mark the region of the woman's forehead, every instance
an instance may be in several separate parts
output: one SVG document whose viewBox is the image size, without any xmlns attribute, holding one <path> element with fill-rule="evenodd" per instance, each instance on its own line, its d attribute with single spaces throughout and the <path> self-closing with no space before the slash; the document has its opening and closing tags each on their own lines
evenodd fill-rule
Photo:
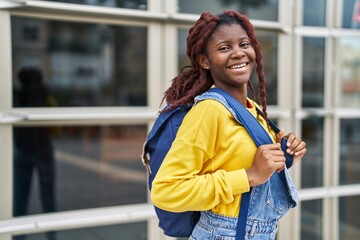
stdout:
<svg viewBox="0 0 360 240">
<path fill-rule="evenodd" d="M 217 40 L 227 38 L 241 38 L 248 37 L 248 35 L 246 31 L 244 30 L 240 24 L 225 24 L 227 25 L 222 25 L 215 29 L 209 40 Z"/>
</svg>

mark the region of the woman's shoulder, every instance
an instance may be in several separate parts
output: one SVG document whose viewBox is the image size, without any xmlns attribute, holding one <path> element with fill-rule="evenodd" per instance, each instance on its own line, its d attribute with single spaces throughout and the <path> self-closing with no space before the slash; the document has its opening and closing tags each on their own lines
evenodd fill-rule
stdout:
<svg viewBox="0 0 360 240">
<path fill-rule="evenodd" d="M 189 112 L 189 115 L 206 116 L 213 118 L 216 118 L 221 117 L 221 118 L 230 116 L 231 114 L 222 103 L 216 100 L 212 99 L 206 99 L 196 103 Z"/>
<path fill-rule="evenodd" d="M 223 132 L 222 128 L 229 125 L 229 121 L 232 121 L 232 116 L 230 112 L 219 102 L 211 99 L 207 99 L 198 103 L 194 105 L 191 109 L 185 116 L 179 129 L 178 136 L 182 139 L 192 139 L 187 141 L 189 141 L 192 143 L 200 136 L 216 136 L 218 132 Z"/>
</svg>

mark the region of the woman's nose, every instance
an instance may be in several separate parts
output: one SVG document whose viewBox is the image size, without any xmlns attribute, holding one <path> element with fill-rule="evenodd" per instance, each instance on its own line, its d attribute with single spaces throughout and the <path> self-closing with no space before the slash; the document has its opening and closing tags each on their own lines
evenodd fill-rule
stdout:
<svg viewBox="0 0 360 240">
<path fill-rule="evenodd" d="M 238 48 L 234 49 L 234 52 L 233 52 L 231 57 L 234 58 L 241 58 L 245 56 L 246 55 L 244 51 L 242 49 Z"/>
</svg>

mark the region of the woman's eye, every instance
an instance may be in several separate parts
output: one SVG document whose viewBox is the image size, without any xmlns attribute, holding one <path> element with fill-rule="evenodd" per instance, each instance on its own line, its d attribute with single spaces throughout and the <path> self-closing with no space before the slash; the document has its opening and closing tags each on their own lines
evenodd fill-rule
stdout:
<svg viewBox="0 0 360 240">
<path fill-rule="evenodd" d="M 225 51 L 229 49 L 229 47 L 225 46 L 221 47 L 218 49 L 221 51 Z"/>
<path fill-rule="evenodd" d="M 248 47 L 250 44 L 250 42 L 243 42 L 239 45 L 242 47 Z"/>
</svg>

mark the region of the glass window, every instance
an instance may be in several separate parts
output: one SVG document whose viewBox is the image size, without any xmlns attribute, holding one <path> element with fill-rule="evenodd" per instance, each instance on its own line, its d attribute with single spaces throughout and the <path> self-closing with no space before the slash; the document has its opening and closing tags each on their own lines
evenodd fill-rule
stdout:
<svg viewBox="0 0 360 240">
<path fill-rule="evenodd" d="M 60 2 L 76 4 L 92 5 L 99 6 L 111 7 L 120 8 L 125 8 L 142 10 L 146 10 L 147 8 L 147 0 L 47 0 L 45 1 L 56 2 Z"/>
<path fill-rule="evenodd" d="M 301 161 L 301 188 L 308 188 L 319 187 L 323 185 L 323 133 L 324 129 L 323 118 L 318 118 L 314 117 L 302 121 L 302 133 L 303 139 L 306 143 L 307 147 L 307 153 L 305 157 Z"/>
<path fill-rule="evenodd" d="M 244 0 L 240 1 L 236 0 L 206 0 L 208 1 L 200 0 L 191 0 L 193 1 L 185 0 L 178 0 L 178 8 L 180 13 L 185 13 L 200 14 L 207 11 L 217 14 L 221 13 L 225 10 L 230 9 L 244 13 L 250 18 L 262 20 L 274 21 L 278 21 L 278 0 Z"/>
<path fill-rule="evenodd" d="M 359 29 L 360 27 L 360 1 L 358 0 L 344 0 L 343 3 L 342 22 L 342 27 L 345 28 L 350 28 Z"/>
<path fill-rule="evenodd" d="M 305 201 L 301 202 L 301 240 L 322 240 L 322 228 L 323 224 L 322 219 L 322 201 L 320 200 L 314 200 L 310 201 Z"/>
<path fill-rule="evenodd" d="M 315 38 L 307 37 L 303 39 L 303 60 L 302 75 L 302 86 L 303 90 L 302 101 L 302 107 L 324 107 L 324 64 L 325 54 L 324 50 L 325 46 L 325 39 L 321 38 Z"/>
<path fill-rule="evenodd" d="M 277 70 L 278 66 L 278 37 L 276 33 L 267 32 L 261 31 L 257 31 L 256 33 L 258 41 L 260 42 L 263 58 L 264 70 L 266 82 L 267 98 L 267 105 L 277 105 L 277 96 L 278 74 Z M 255 74 L 255 69 L 254 72 Z"/>
<path fill-rule="evenodd" d="M 360 119 L 343 119 L 340 123 L 340 184 L 352 184 L 356 183 L 356 184 L 360 183 L 360 170 L 359 165 L 360 153 L 359 149 L 360 143 Z"/>
<path fill-rule="evenodd" d="M 13 107 L 51 107 L 55 106 L 64 107 L 89 106 L 147 106 L 147 31 L 146 27 L 122 26 L 116 26 L 34 19 L 19 17 L 12 17 L 12 42 L 13 64 Z"/>
<path fill-rule="evenodd" d="M 315 1 L 311 0 L 304 0 L 303 3 L 303 25 L 306 26 L 325 26 L 326 6 L 326 0 L 319 0 Z"/>
<path fill-rule="evenodd" d="M 349 197 L 343 197 L 339 199 L 339 239 L 343 240 L 347 240 L 360 239 L 360 218 L 358 217 L 360 213 L 358 206 L 360 201 L 360 196 L 351 196 Z"/>
<path fill-rule="evenodd" d="M 132 223 L 116 225 L 96 227 L 79 229 L 67 230 L 52 232 L 33 234 L 15 236 L 11 239 L 16 240 L 56 240 L 81 240 L 79 239 L 88 240 L 95 240 L 99 239 L 114 240 L 127 240 L 131 239 L 142 240 L 147 240 L 147 222 L 136 222 Z"/>
<path fill-rule="evenodd" d="M 267 105 L 277 105 L 277 73 L 278 53 L 277 55 L 278 41 L 277 34 L 275 33 L 260 31 L 256 31 L 257 38 L 260 43 L 263 55 L 263 59 L 265 76 L 267 84 Z M 179 67 L 178 65 L 179 73 L 186 66 L 190 66 L 190 62 L 186 53 L 186 39 L 188 34 L 188 30 L 184 29 L 179 29 L 178 34 L 178 59 Z M 255 76 L 253 72 L 251 79 L 255 79 Z M 256 82 L 254 81 L 253 86 L 256 87 Z"/>
<path fill-rule="evenodd" d="M 187 66 L 191 66 L 190 61 L 187 55 L 187 43 L 188 29 L 178 29 L 178 70 L 180 74 L 182 70 L 182 69 Z"/>
<path fill-rule="evenodd" d="M 340 47 L 339 51 L 340 57 L 340 69 L 338 69 L 340 72 L 341 90 L 340 105 L 344 107 L 352 107 L 356 108 L 360 107 L 360 38 L 356 37 L 343 37 L 339 39 Z"/>
<path fill-rule="evenodd" d="M 147 126 L 59 126 L 39 127 L 14 127 L 14 182 L 13 186 L 14 192 L 14 216 L 20 216 L 40 213 L 72 210 L 147 202 L 146 172 L 139 158 L 147 131 Z"/>
</svg>

